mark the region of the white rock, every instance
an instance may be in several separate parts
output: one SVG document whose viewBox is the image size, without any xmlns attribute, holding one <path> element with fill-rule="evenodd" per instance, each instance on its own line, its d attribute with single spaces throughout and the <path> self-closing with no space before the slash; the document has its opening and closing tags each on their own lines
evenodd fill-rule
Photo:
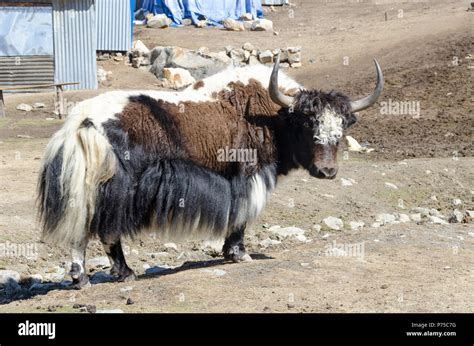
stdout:
<svg viewBox="0 0 474 346">
<path fill-rule="evenodd" d="M 170 26 L 172 22 L 173 21 L 164 14 L 157 14 L 147 21 L 147 27 L 152 28 L 165 28 Z"/>
<path fill-rule="evenodd" d="M 261 241 L 260 241 L 259 245 L 264 248 L 265 248 L 276 245 L 281 244 L 281 241 L 277 240 L 273 240 L 273 239 L 268 238 Z"/>
<path fill-rule="evenodd" d="M 18 110 L 19 110 L 23 111 L 28 112 L 32 111 L 33 107 L 30 105 L 23 103 L 21 104 L 20 104 L 15 108 Z"/>
<path fill-rule="evenodd" d="M 449 223 L 444 220 L 436 216 L 431 216 L 430 214 L 429 219 L 432 223 L 437 224 L 447 225 Z"/>
<path fill-rule="evenodd" d="M 296 237 L 294 237 L 298 240 L 302 242 L 306 242 L 307 240 L 306 236 L 299 234 L 301 235 L 296 235 Z"/>
<path fill-rule="evenodd" d="M 165 243 L 164 246 L 165 247 L 168 249 L 173 249 L 177 251 L 178 249 L 176 244 L 171 242 L 169 243 Z"/>
<path fill-rule="evenodd" d="M 242 46 L 242 50 L 243 49 L 247 51 L 251 52 L 255 50 L 255 48 L 251 43 L 247 42 Z"/>
<path fill-rule="evenodd" d="M 454 209 L 448 220 L 450 224 L 451 223 L 460 223 L 463 221 L 464 217 L 463 213 L 457 209 Z"/>
<path fill-rule="evenodd" d="M 266 64 L 274 62 L 273 61 L 273 53 L 269 50 L 268 50 L 261 52 L 259 55 L 259 59 L 262 64 Z"/>
<path fill-rule="evenodd" d="M 380 225 L 393 224 L 396 220 L 396 219 L 395 215 L 386 213 L 381 213 L 376 216 L 376 223 L 377 221 Z"/>
<path fill-rule="evenodd" d="M 352 230 L 357 230 L 362 229 L 365 225 L 365 223 L 361 221 L 351 221 L 349 224 Z"/>
<path fill-rule="evenodd" d="M 140 57 L 146 55 L 147 55 L 151 52 L 141 40 L 137 40 L 133 42 L 132 48 L 132 52 L 134 55 L 135 56 Z"/>
<path fill-rule="evenodd" d="M 474 218 L 474 210 L 466 210 L 466 215 L 469 217 Z"/>
<path fill-rule="evenodd" d="M 398 189 L 398 187 L 394 184 L 389 182 L 385 182 L 385 186 L 392 189 Z"/>
<path fill-rule="evenodd" d="M 110 262 L 108 258 L 109 257 L 103 256 L 99 257 L 92 258 L 86 261 L 86 266 L 97 268 L 105 268 L 110 267 Z"/>
<path fill-rule="evenodd" d="M 225 270 L 217 269 L 201 269 L 200 271 L 204 273 L 207 273 L 217 277 L 221 277 L 225 275 L 227 272 Z"/>
<path fill-rule="evenodd" d="M 313 228 L 316 232 L 320 232 L 321 230 L 321 226 L 319 224 L 315 224 L 313 227 Z"/>
<path fill-rule="evenodd" d="M 413 211 L 417 213 L 421 214 L 421 216 L 426 216 L 426 217 L 430 215 L 430 209 L 421 207 L 416 207 L 418 208 L 414 208 Z"/>
<path fill-rule="evenodd" d="M 359 152 L 363 150 L 363 147 L 358 143 L 356 139 L 355 139 L 351 136 L 345 136 L 346 141 L 348 146 L 348 151 L 357 152 Z"/>
<path fill-rule="evenodd" d="M 283 238 L 292 237 L 296 237 L 302 235 L 304 235 L 305 231 L 299 228 L 295 227 L 289 227 L 281 228 L 281 226 L 273 226 L 269 228 L 269 231 Z"/>
<path fill-rule="evenodd" d="M 120 292 L 128 292 L 133 290 L 133 287 L 131 286 L 128 286 L 120 288 Z"/>
<path fill-rule="evenodd" d="M 444 214 L 443 216 L 437 209 L 433 208 L 432 207 L 429 211 L 429 215 L 435 216 L 439 218 L 444 218 Z"/>
<path fill-rule="evenodd" d="M 438 200 L 436 195 L 432 195 L 430 198 L 431 200 L 436 201 Z"/>
<path fill-rule="evenodd" d="M 256 31 L 272 31 L 273 29 L 273 23 L 271 20 L 265 19 L 257 19 L 252 22 L 251 30 Z"/>
<path fill-rule="evenodd" d="M 61 281 L 64 279 L 66 272 L 65 268 L 59 266 L 55 266 L 55 267 L 49 269 L 47 273 L 44 275 L 44 279 L 47 281 L 51 281 L 55 282 L 57 281 Z"/>
<path fill-rule="evenodd" d="M 331 216 L 330 216 L 323 219 L 323 223 L 329 228 L 335 230 L 340 230 L 342 229 L 344 225 L 342 220 L 339 218 Z"/>
<path fill-rule="evenodd" d="M 378 228 L 382 225 L 378 222 L 375 222 L 371 224 L 371 227 L 374 228 Z"/>
<path fill-rule="evenodd" d="M 422 220 L 422 214 L 420 213 L 415 213 L 417 214 L 412 214 L 410 215 L 410 219 L 415 222 L 421 222 Z"/>
<path fill-rule="evenodd" d="M 398 216 L 398 221 L 402 222 L 403 223 L 410 222 L 411 220 L 410 221 L 410 216 L 407 216 L 409 215 L 403 213 L 399 213 Z"/>
<path fill-rule="evenodd" d="M 458 206 L 462 205 L 462 200 L 460 199 L 453 199 L 452 202 L 453 206 Z"/>
<path fill-rule="evenodd" d="M 189 71 L 181 68 L 163 68 L 163 78 L 168 81 L 173 88 L 178 89 L 192 84 L 196 81 L 191 75 Z"/>
<path fill-rule="evenodd" d="M 249 21 L 253 20 L 253 16 L 252 13 L 245 13 L 241 15 L 240 19 L 243 21 Z"/>
<path fill-rule="evenodd" d="M 353 182 L 351 180 L 343 178 L 341 178 L 341 185 L 344 186 L 352 186 L 353 184 Z"/>
<path fill-rule="evenodd" d="M 205 250 L 203 249 L 209 248 L 217 252 L 220 252 L 224 244 L 224 240 L 222 239 L 218 239 L 220 240 L 206 240 L 201 243 L 201 249 Z"/>
<path fill-rule="evenodd" d="M 37 102 L 33 104 L 33 108 L 35 109 L 39 109 L 44 108 L 46 107 L 45 103 L 39 102 Z"/>
<path fill-rule="evenodd" d="M 11 285 L 17 284 L 20 280 L 20 273 L 17 272 L 12 270 L 0 270 L 0 285 L 4 285 L 2 286 L 13 284 Z"/>
<path fill-rule="evenodd" d="M 33 274 L 29 276 L 30 280 L 34 283 L 41 283 L 43 282 L 43 278 L 42 275 L 38 274 Z"/>
<path fill-rule="evenodd" d="M 256 56 L 251 55 L 251 56 L 249 57 L 248 64 L 252 66 L 256 65 L 260 65 L 261 64 L 259 60 Z"/>
<path fill-rule="evenodd" d="M 222 23 L 225 29 L 232 31 L 245 31 L 245 28 L 242 22 L 240 21 L 235 20 L 231 18 L 228 18 L 224 20 L 223 19 Z"/>
</svg>

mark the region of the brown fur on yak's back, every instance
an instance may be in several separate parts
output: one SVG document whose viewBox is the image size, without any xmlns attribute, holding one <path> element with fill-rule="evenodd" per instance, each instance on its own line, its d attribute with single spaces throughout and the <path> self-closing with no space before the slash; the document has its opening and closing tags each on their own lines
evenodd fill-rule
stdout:
<svg viewBox="0 0 474 346">
<path fill-rule="evenodd" d="M 275 152 L 274 141 L 268 127 L 270 117 L 276 117 L 279 107 L 271 101 L 267 89 L 255 80 L 250 80 L 248 86 L 238 82 L 229 84 L 230 90 L 220 92 L 215 101 L 199 102 L 186 101 L 176 105 L 162 100 L 149 99 L 145 102 L 139 98 L 133 98 L 118 116 L 122 129 L 127 132 L 131 141 L 144 147 L 146 151 L 159 154 L 161 157 L 189 159 L 204 167 L 225 175 L 230 174 L 236 168 L 234 163 L 218 161 L 218 150 L 228 148 L 257 149 L 258 162 L 256 167 L 251 167 L 249 163 L 239 163 L 239 169 L 249 175 L 266 163 L 274 161 Z"/>
</svg>

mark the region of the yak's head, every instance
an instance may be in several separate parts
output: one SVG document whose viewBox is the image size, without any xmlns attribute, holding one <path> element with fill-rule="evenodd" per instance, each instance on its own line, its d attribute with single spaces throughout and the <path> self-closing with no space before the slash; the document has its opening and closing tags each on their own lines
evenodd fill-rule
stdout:
<svg viewBox="0 0 474 346">
<path fill-rule="evenodd" d="M 344 130 L 354 124 L 357 120 L 354 113 L 372 106 L 376 101 L 382 92 L 384 81 L 382 72 L 378 63 L 374 58 L 377 74 L 377 84 L 372 94 L 359 100 L 352 101 L 346 96 L 340 93 L 332 91 L 328 93 L 316 90 L 309 90 L 301 89 L 293 98 L 284 94 L 278 89 L 278 74 L 280 58 L 278 54 L 269 85 L 269 93 L 273 101 L 285 109 L 285 115 L 290 123 L 289 130 L 293 131 L 291 140 L 294 144 L 294 159 L 296 163 L 306 168 L 313 177 L 331 179 L 335 178 L 338 170 L 337 161 L 337 151 L 339 142 L 343 135 Z"/>
</svg>

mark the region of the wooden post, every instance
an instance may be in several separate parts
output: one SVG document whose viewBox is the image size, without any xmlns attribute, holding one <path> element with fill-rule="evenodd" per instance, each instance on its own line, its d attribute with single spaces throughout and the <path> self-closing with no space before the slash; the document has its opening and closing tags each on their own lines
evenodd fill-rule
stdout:
<svg viewBox="0 0 474 346">
<path fill-rule="evenodd" d="M 3 90 L 0 89 L 0 117 L 4 117 L 6 116 L 5 111 L 5 105 L 3 95 Z"/>
<path fill-rule="evenodd" d="M 58 114 L 59 119 L 63 119 L 62 118 L 64 114 L 64 106 L 63 89 L 63 85 L 56 85 L 56 103 L 55 110 Z"/>
</svg>

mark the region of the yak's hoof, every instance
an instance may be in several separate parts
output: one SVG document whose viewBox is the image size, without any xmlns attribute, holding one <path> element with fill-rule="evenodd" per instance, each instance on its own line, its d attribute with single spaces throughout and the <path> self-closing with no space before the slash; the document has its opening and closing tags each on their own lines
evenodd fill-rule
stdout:
<svg viewBox="0 0 474 346">
<path fill-rule="evenodd" d="M 236 263 L 241 262 L 251 262 L 252 260 L 251 256 L 245 251 L 246 250 L 241 248 L 237 245 L 234 246 L 228 249 L 224 250 L 224 256 L 225 260 L 231 261 Z"/>
<path fill-rule="evenodd" d="M 121 282 L 127 282 L 134 281 L 138 278 L 137 277 L 133 271 L 129 268 L 128 268 L 120 274 L 118 278 L 118 281 Z"/>
<path fill-rule="evenodd" d="M 78 290 L 84 288 L 90 287 L 91 285 L 89 279 L 89 278 L 86 274 L 82 274 L 77 278 L 73 278 L 73 280 L 70 286 L 68 286 L 72 289 L 74 289 Z"/>
</svg>

